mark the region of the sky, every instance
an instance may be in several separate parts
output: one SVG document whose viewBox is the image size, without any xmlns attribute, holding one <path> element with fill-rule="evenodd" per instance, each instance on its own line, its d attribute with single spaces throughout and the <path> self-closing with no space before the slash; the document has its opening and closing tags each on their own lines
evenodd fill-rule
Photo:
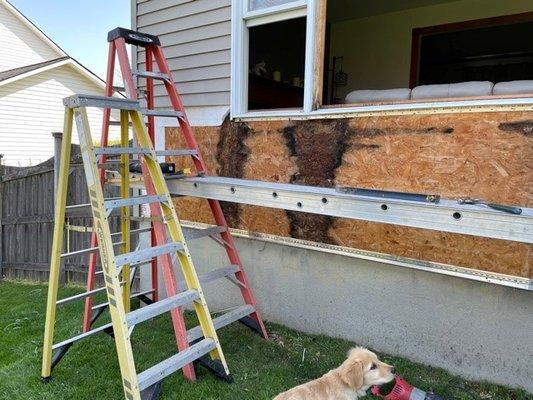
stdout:
<svg viewBox="0 0 533 400">
<path fill-rule="evenodd" d="M 130 13 L 130 0 L 49 0 L 7 0 L 20 11 L 68 54 L 93 72 L 104 78 L 106 70 L 108 45 L 107 38 L 107 32 L 119 26 L 129 28 L 131 24 Z"/>
</svg>

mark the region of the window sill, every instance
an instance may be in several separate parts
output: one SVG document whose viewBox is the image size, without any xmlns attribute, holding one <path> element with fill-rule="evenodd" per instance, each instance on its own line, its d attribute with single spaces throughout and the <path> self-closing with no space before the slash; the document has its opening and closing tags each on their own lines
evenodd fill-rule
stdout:
<svg viewBox="0 0 533 400">
<path fill-rule="evenodd" d="M 490 112 L 533 111 L 533 96 L 529 96 L 465 99 L 447 99 L 415 102 L 411 101 L 385 104 L 348 104 L 334 107 L 328 106 L 306 113 L 302 110 L 274 110 L 256 111 L 238 115 L 232 115 L 232 119 L 239 121 L 258 121 L 263 120 L 286 119 L 290 120 L 313 119 L 351 118 L 377 116 L 412 115 L 456 113 Z"/>
</svg>

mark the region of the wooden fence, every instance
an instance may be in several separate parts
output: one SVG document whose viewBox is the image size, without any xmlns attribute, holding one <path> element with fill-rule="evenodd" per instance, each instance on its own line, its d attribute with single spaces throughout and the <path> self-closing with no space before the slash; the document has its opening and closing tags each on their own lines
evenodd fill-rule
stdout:
<svg viewBox="0 0 533 400">
<path fill-rule="evenodd" d="M 33 167 L 3 167 L 0 172 L 0 276 L 11 279 L 27 279 L 37 281 L 46 281 L 48 277 L 54 222 L 54 157 L 45 162 Z M 69 186 L 66 204 L 81 204 L 89 202 L 84 172 L 79 153 L 79 146 L 73 145 L 71 160 L 72 164 L 69 173 Z M 61 278 L 62 282 L 85 282 L 89 255 L 84 255 L 68 258 L 63 261 Z M 86 249 L 90 246 L 90 233 L 86 232 L 64 231 L 64 252 Z M 71 210 L 67 215 L 66 223 L 75 226 L 92 226 L 89 207 Z M 110 219 L 111 231 L 119 231 L 119 216 L 111 214 Z M 118 188 L 106 187 L 105 197 L 119 196 Z"/>
</svg>

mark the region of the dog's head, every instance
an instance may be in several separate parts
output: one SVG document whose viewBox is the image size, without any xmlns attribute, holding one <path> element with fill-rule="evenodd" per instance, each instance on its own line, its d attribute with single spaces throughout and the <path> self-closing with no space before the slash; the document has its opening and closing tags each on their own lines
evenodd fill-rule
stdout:
<svg viewBox="0 0 533 400">
<path fill-rule="evenodd" d="M 394 378 L 394 367 L 380 361 L 374 353 L 364 348 L 358 347 L 350 350 L 348 354 L 348 359 L 340 366 L 339 371 L 342 381 L 352 389 L 365 391 L 372 386 L 379 385 L 392 381 Z"/>
</svg>

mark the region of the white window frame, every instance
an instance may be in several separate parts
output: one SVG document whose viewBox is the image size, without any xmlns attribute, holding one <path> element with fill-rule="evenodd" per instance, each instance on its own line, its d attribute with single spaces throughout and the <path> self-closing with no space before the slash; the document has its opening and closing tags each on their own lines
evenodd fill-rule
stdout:
<svg viewBox="0 0 533 400">
<path fill-rule="evenodd" d="M 396 115 L 460 112 L 507 111 L 533 111 L 533 97 L 522 97 L 518 95 L 512 98 L 449 100 L 383 105 L 361 105 L 321 108 L 320 94 L 322 90 L 322 82 L 317 82 L 322 71 L 314 61 L 320 58 L 322 44 L 317 41 L 318 24 L 326 21 L 318 21 L 320 8 L 325 8 L 327 0 L 298 0 L 280 5 L 252 11 L 248 11 L 248 0 L 232 0 L 231 56 L 231 78 L 230 115 L 231 119 L 258 120 L 286 118 L 297 119 L 330 118 L 365 116 Z M 257 26 L 304 16 L 307 16 L 304 80 L 304 90 L 303 107 L 299 109 L 281 109 L 248 111 L 249 27 Z"/>
<path fill-rule="evenodd" d="M 321 0 L 298 0 L 284 4 L 252 11 L 248 11 L 248 0 L 232 0 L 232 30 L 231 53 L 231 118 L 237 118 L 270 115 L 286 116 L 307 114 L 313 111 L 313 89 L 315 85 L 313 78 L 315 43 L 315 32 L 316 28 L 315 17 L 316 4 Z M 249 27 L 256 26 L 307 16 L 304 80 L 304 99 L 302 109 L 253 111 L 248 113 L 248 75 L 249 53 Z"/>
</svg>

